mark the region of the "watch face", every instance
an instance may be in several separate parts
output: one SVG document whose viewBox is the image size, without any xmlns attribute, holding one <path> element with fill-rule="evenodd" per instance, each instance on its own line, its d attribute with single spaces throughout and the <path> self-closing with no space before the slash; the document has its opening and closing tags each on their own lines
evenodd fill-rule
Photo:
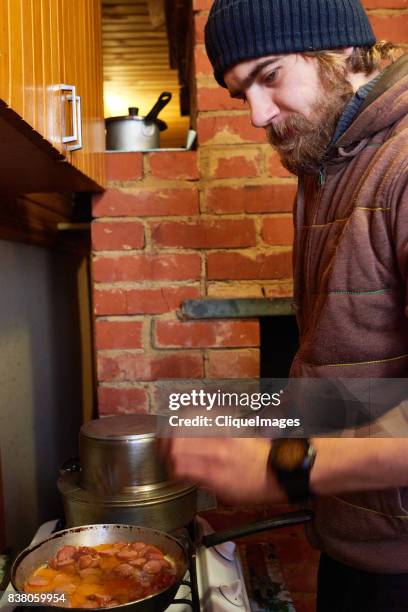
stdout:
<svg viewBox="0 0 408 612">
<path fill-rule="evenodd" d="M 274 451 L 274 464 L 280 469 L 290 471 L 301 467 L 307 453 L 307 444 L 305 440 L 299 439 L 288 439 L 286 440 L 279 440 L 274 443 L 275 448 Z"/>
</svg>

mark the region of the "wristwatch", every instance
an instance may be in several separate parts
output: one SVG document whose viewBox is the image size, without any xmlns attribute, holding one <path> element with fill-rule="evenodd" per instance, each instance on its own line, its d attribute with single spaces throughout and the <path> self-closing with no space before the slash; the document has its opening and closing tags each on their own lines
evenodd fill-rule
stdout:
<svg viewBox="0 0 408 612">
<path fill-rule="evenodd" d="M 316 457 L 316 450 L 309 439 L 301 439 L 293 438 L 291 439 L 278 439 L 271 442 L 271 449 L 268 458 L 268 468 L 272 470 L 280 485 L 287 495 L 288 499 L 290 503 L 301 503 L 309 500 L 312 496 L 310 489 L 310 473 Z"/>
</svg>

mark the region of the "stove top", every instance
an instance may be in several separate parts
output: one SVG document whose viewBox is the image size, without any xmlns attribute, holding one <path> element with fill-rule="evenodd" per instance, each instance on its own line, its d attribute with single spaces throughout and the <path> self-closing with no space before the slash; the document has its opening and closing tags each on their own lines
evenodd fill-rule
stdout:
<svg viewBox="0 0 408 612">
<path fill-rule="evenodd" d="M 246 591 L 241 564 L 236 546 L 232 541 L 209 549 L 202 546 L 196 548 L 190 543 L 196 540 L 196 534 L 192 535 L 189 530 L 183 529 L 171 535 L 180 539 L 190 551 L 189 569 L 186 574 L 174 601 L 168 608 L 166 612 L 252 612 Z M 9 584 L 0 601 L 0 609 L 4 612 L 21 612 L 32 608 L 22 607 L 11 601 L 14 594 L 13 587 Z M 37 531 L 32 541 L 35 544 L 47 538 L 55 531 L 62 528 L 58 520 L 43 523 Z M 214 531 L 210 525 L 202 517 L 197 517 L 197 523 L 189 529 L 198 530 L 206 535 Z"/>
</svg>

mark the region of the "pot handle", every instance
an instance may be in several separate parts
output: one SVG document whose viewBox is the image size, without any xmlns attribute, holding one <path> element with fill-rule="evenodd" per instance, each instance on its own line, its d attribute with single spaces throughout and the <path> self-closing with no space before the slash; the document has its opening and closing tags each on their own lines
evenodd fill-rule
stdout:
<svg viewBox="0 0 408 612">
<path fill-rule="evenodd" d="M 144 120 L 145 123 L 155 122 L 159 114 L 163 109 L 170 101 L 172 98 L 172 92 L 163 92 L 159 97 L 157 101 L 153 107 L 145 117 Z"/>
<path fill-rule="evenodd" d="M 64 462 L 59 471 L 61 476 L 68 472 L 69 473 L 80 472 L 82 468 L 81 469 L 80 461 L 78 457 L 72 457 L 74 458 L 70 458 Z"/>
<path fill-rule="evenodd" d="M 227 542 L 232 540 L 272 529 L 291 526 L 308 522 L 314 519 L 314 513 L 309 510 L 303 509 L 301 510 L 276 516 L 270 519 L 243 526 L 206 535 L 202 539 L 202 544 L 207 548 Z"/>
</svg>

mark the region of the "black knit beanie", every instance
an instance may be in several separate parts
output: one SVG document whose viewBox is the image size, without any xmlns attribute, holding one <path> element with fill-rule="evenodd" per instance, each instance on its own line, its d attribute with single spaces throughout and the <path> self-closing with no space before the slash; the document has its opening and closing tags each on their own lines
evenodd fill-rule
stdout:
<svg viewBox="0 0 408 612">
<path fill-rule="evenodd" d="M 333 49 L 354 46 L 372 46 L 376 40 L 368 18 L 359 0 L 215 0 L 211 9 L 205 32 L 205 36 L 207 52 L 214 69 L 214 75 L 219 84 L 226 87 L 223 77 L 227 70 L 240 62 L 268 55 Z"/>
</svg>

